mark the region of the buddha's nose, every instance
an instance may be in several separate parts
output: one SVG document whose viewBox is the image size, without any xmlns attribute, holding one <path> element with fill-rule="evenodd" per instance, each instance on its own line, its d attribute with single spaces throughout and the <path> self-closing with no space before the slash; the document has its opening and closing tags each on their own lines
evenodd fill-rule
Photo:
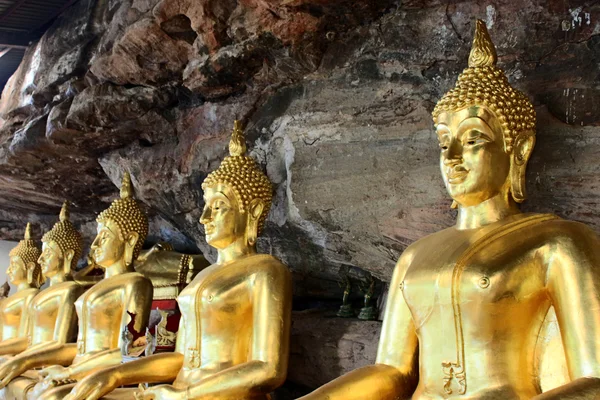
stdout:
<svg viewBox="0 0 600 400">
<path fill-rule="evenodd" d="M 458 141 L 453 140 L 449 145 L 448 149 L 445 153 L 443 163 L 448 166 L 461 163 L 463 161 L 462 156 L 462 147 Z"/>
<path fill-rule="evenodd" d="M 199 220 L 200 223 L 204 225 L 205 224 L 209 221 L 211 213 L 210 211 L 210 207 L 205 207 Z"/>
</svg>

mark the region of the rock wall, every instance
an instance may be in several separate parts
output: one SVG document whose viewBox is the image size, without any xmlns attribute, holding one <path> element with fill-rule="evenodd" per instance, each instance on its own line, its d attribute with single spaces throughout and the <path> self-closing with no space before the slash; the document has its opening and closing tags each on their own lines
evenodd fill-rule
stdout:
<svg viewBox="0 0 600 400">
<path fill-rule="evenodd" d="M 210 258 L 215 255 L 207 246 L 198 220 L 202 206 L 201 181 L 223 158 L 234 118 L 242 120 L 247 127 L 249 147 L 276 186 L 276 197 L 260 247 L 284 260 L 294 273 L 294 291 L 298 299 L 339 299 L 338 272 L 341 268 L 370 272 L 383 281 L 389 281 L 395 261 L 409 242 L 453 224 L 454 216 L 437 167 L 438 150 L 430 115 L 436 101 L 448 90 L 466 65 L 475 17 L 484 19 L 497 46 L 500 64 L 513 84 L 531 97 L 538 113 L 538 141 L 528 171 L 529 198 L 522 209 L 549 212 L 590 224 L 600 233 L 600 219 L 597 215 L 600 193 L 600 5 L 594 2 L 553 0 L 497 1 L 281 0 L 80 0 L 60 17 L 39 42 L 33 45 L 1 96 L 0 163 L 0 239 L 18 239 L 27 219 L 44 230 L 52 226 L 64 198 L 72 202 L 74 217 L 89 241 L 94 234 L 94 216 L 114 199 L 123 170 L 130 171 L 138 198 L 146 205 L 152 220 L 150 242 L 167 239 L 180 251 L 202 251 Z M 315 384 L 310 376 L 303 383 Z"/>
</svg>

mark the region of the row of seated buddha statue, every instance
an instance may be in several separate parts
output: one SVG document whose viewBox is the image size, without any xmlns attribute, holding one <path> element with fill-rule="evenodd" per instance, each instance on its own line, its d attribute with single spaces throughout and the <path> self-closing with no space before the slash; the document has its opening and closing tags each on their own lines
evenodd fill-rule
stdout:
<svg viewBox="0 0 600 400">
<path fill-rule="evenodd" d="M 181 315 L 174 352 L 159 353 L 132 360 L 122 352 L 128 341 L 145 336 L 153 301 L 164 286 L 165 276 L 173 275 L 173 263 L 164 263 L 164 257 L 153 257 L 152 251 L 140 256 L 148 231 L 148 219 L 134 197 L 129 175 L 125 172 L 120 197 L 97 217 L 97 235 L 91 246 L 90 257 L 94 265 L 105 272 L 100 278 L 86 274 L 92 269 L 72 273 L 82 252 L 81 236 L 70 221 L 66 202 L 61 212 L 60 221 L 42 237 L 43 248 L 39 250 L 32 239 L 28 223 L 25 237 L 11 253 L 8 275 L 12 283 L 18 286 L 17 292 L 0 303 L 2 330 L 0 353 L 5 356 L 0 367 L 0 399 L 111 399 L 190 398 L 267 399 L 269 393 L 283 383 L 286 378 L 291 317 L 291 276 L 287 267 L 270 255 L 256 254 L 256 241 L 265 221 L 272 199 L 272 185 L 253 159 L 246 155 L 245 137 L 237 121 L 230 144 L 230 154 L 217 170 L 208 175 L 203 184 L 205 205 L 200 222 L 205 225 L 206 241 L 219 252 L 215 265 L 203 265 L 195 278 L 179 293 L 177 300 Z M 171 382 L 167 385 L 137 388 L 137 383 Z M 48 278 L 50 286 L 40 291 L 40 286 Z M 179 282 L 187 282 L 187 277 L 180 277 Z M 192 263 L 191 256 L 182 257 Z"/>
<path fill-rule="evenodd" d="M 599 399 L 600 391 L 600 241 L 591 228 L 547 214 L 520 213 L 517 204 L 526 200 L 525 170 L 535 143 L 535 110 L 525 95 L 511 87 L 497 63 L 496 51 L 483 22 L 478 20 L 468 67 L 459 77 L 457 85 L 439 101 L 432 114 L 440 146 L 440 166 L 444 183 L 458 213 L 456 225 L 416 241 L 403 252 L 391 278 L 376 363 L 353 371 L 304 396 L 301 400 L 496 399 Z M 55 399 L 266 400 L 287 376 L 291 314 L 291 280 L 288 268 L 272 256 L 256 253 L 256 243 L 271 205 L 272 185 L 253 159 L 247 155 L 242 129 L 236 122 L 229 148 L 231 154 L 203 181 L 204 207 L 200 221 L 204 226 L 207 243 L 218 250 L 216 263 L 204 267 L 176 297 L 181 314 L 175 350 L 124 362 L 121 349 L 124 326 L 139 336 L 147 326 L 153 295 L 153 281 L 134 267 L 149 228 L 146 217 L 134 198 L 129 177 L 125 175 L 120 198 L 97 217 L 98 231 L 90 252 L 95 264 L 104 270 L 104 277 L 88 288 L 71 273 L 81 252 L 81 241 L 64 208 L 59 223 L 43 237 L 43 251 L 37 250 L 27 228 L 25 238 L 11 253 L 8 275 L 19 290 L 0 304 L 2 327 L 0 385 L 4 399 Z M 37 289 L 44 278 L 51 280 L 49 289 Z"/>
</svg>

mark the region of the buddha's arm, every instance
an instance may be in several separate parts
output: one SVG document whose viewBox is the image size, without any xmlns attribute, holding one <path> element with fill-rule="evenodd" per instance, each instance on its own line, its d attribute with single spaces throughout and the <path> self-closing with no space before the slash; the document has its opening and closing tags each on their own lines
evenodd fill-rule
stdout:
<svg viewBox="0 0 600 400">
<path fill-rule="evenodd" d="M 138 383 L 149 383 L 170 382 L 174 381 L 183 364 L 183 354 L 176 352 L 171 353 L 166 353 L 156 354 L 101 370 L 89 375 L 75 386 L 65 400 L 83 399 L 90 400 L 96 400 L 109 393 L 117 387 L 130 385 Z"/>
<path fill-rule="evenodd" d="M 5 387 L 11 380 L 27 371 L 27 370 L 54 365 L 66 366 L 71 364 L 77 353 L 76 345 L 72 344 L 62 345 L 55 342 L 50 344 L 40 344 L 16 356 L 4 363 L 0 367 L 0 388 Z"/>
<path fill-rule="evenodd" d="M 0 355 L 12 355 L 20 353 L 27 349 L 28 343 L 28 339 L 24 337 L 17 337 L 19 338 L 14 338 L 6 340 L 0 342 Z"/>
<path fill-rule="evenodd" d="M 49 344 L 41 344 L 24 352 L 19 354 L 0 366 L 0 375 L 3 379 L 5 375 L 3 372 L 7 368 L 19 375 L 30 369 L 44 367 L 50 365 L 59 365 L 66 366 L 71 364 L 76 355 L 77 351 L 75 344 L 64 344 L 53 343 Z"/>
<path fill-rule="evenodd" d="M 278 266 L 272 270 L 257 273 L 254 280 L 252 289 L 253 303 L 253 328 L 251 350 L 251 361 L 234 366 L 192 384 L 187 389 L 187 398 L 201 399 L 217 397 L 224 400 L 234 400 L 250 397 L 250 395 L 268 393 L 282 384 L 286 379 L 289 354 L 290 327 L 291 321 L 291 279 L 289 271 L 284 266 Z M 237 340 L 224 338 L 223 343 L 233 343 Z"/>
<path fill-rule="evenodd" d="M 301 400 L 363 400 L 367 399 L 390 400 L 396 400 L 410 398 L 416 386 L 417 380 L 417 354 L 418 342 L 409 308 L 405 302 L 402 290 L 402 284 L 406 270 L 412 257 L 408 248 L 403 254 L 396 267 L 391 281 L 380 339 L 377 358 L 375 365 L 363 367 L 348 373 L 323 386 L 315 391 L 301 398 Z"/>
<path fill-rule="evenodd" d="M 545 249 L 546 261 L 548 265 L 547 280 L 548 291 L 558 319 L 570 375 L 572 382 L 537 397 L 541 399 L 597 399 L 600 395 L 600 270 L 600 241 L 592 230 L 581 224 L 572 224 L 569 236 L 560 238 L 557 243 Z"/>
<path fill-rule="evenodd" d="M 121 323 L 121 331 L 129 325 L 130 332 L 132 328 L 139 335 L 143 335 L 148 325 L 153 295 L 153 287 L 151 281 L 141 276 L 136 276 L 127 290 L 125 300 L 125 311 L 123 311 Z M 121 348 L 122 344 L 122 337 L 119 335 L 118 347 Z M 130 318 L 134 318 L 133 323 L 131 323 Z"/>
<path fill-rule="evenodd" d="M 79 290 L 73 289 L 68 292 L 60 305 L 54 328 L 54 333 L 53 337 L 55 342 L 64 343 L 74 340 L 77 332 L 77 319 L 76 309 L 74 304 L 78 296 L 82 292 Z"/>
<path fill-rule="evenodd" d="M 30 332 L 32 323 L 32 310 L 30 310 L 30 306 L 33 299 L 38 292 L 37 290 L 34 294 L 29 295 L 23 300 L 24 302 L 22 310 L 21 318 L 20 319 L 18 333 L 18 337 L 26 337 L 29 332 Z"/>
<path fill-rule="evenodd" d="M 122 358 L 120 349 L 108 349 L 94 354 L 86 358 L 82 361 L 68 367 L 68 374 L 69 378 L 78 380 L 90 374 L 99 370 L 121 364 Z"/>
</svg>

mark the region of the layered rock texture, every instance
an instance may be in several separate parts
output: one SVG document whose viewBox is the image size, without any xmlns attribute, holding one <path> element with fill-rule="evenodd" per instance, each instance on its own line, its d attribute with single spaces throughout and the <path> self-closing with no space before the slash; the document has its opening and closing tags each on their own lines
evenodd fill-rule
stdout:
<svg viewBox="0 0 600 400">
<path fill-rule="evenodd" d="M 438 166 L 438 148 L 430 115 L 436 101 L 448 90 L 466 65 L 475 18 L 484 18 L 497 48 L 500 64 L 513 84 L 531 97 L 538 113 L 537 145 L 528 171 L 529 200 L 522 206 L 527 211 L 550 212 L 589 224 L 600 233 L 600 162 L 600 5 L 593 2 L 527 0 L 519 2 L 509 1 L 269 0 L 80 0 L 63 14 L 38 42 L 31 45 L 20 67 L 3 92 L 0 104 L 0 239 L 19 239 L 27 219 L 46 231 L 54 222 L 64 198 L 73 203 L 73 216 L 89 240 L 93 237 L 95 216 L 115 197 L 122 172 L 130 171 L 138 198 L 145 204 L 152 219 L 150 242 L 167 239 L 180 251 L 202 251 L 209 259 L 215 256 L 205 243 L 199 218 L 203 204 L 200 182 L 224 158 L 234 118 L 242 120 L 247 128 L 249 148 L 276 186 L 276 197 L 260 247 L 282 259 L 293 271 L 296 298 L 319 301 L 341 297 L 338 273 L 340 269 L 358 276 L 367 272 L 387 283 L 399 254 L 414 240 L 452 224 L 455 216 L 443 187 Z M 314 374 L 298 380 L 310 387 L 316 385 L 324 375 Z M 376 342 L 376 326 L 359 329 Z"/>
</svg>

